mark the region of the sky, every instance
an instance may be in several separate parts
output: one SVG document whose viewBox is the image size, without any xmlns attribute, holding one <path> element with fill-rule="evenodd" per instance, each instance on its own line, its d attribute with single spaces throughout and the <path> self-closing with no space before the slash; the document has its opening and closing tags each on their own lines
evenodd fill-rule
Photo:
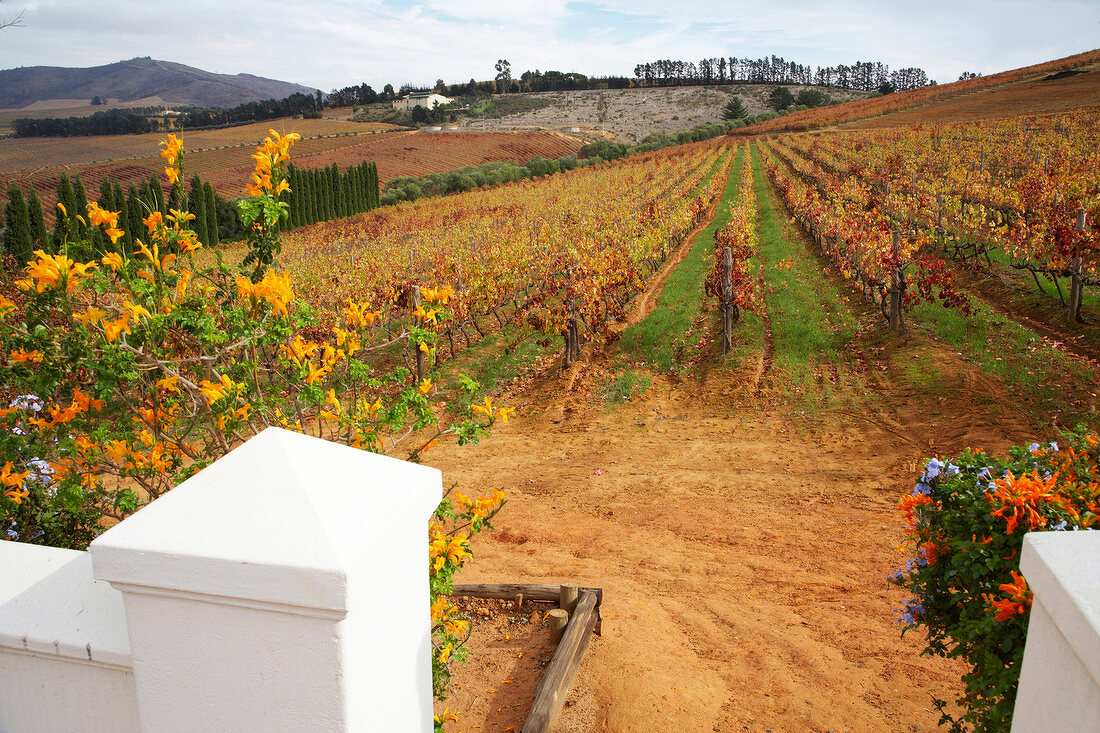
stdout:
<svg viewBox="0 0 1100 733">
<path fill-rule="evenodd" d="M 380 92 L 386 83 L 421 85 L 492 79 L 496 59 L 509 59 L 514 77 L 529 69 L 575 71 L 590 75 L 632 75 L 636 64 L 657 59 L 694 60 L 715 56 L 758 57 L 775 54 L 813 67 L 879 60 L 892 68 L 919 66 L 940 83 L 955 81 L 963 71 L 994 73 L 1100 47 L 1100 3 L 1096 0 L 851 0 L 666 1 L 643 0 L 199 0 L 0 0 L 0 23 L 22 13 L 22 25 L 0 31 L 0 69 L 34 65 L 88 67 L 141 56 L 182 63 L 217 73 L 248 73 L 328 91 L 364 81 Z"/>
</svg>

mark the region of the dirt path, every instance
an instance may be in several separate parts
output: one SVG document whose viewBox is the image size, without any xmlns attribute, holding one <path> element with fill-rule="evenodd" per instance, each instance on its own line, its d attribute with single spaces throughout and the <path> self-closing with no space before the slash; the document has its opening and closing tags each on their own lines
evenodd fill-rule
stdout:
<svg viewBox="0 0 1100 733">
<path fill-rule="evenodd" d="M 884 578 L 904 560 L 895 548 L 902 538 L 895 506 L 914 452 L 897 452 L 895 437 L 869 423 L 835 424 L 807 434 L 765 405 L 735 395 L 739 390 L 715 377 L 702 387 L 655 383 L 644 397 L 609 412 L 589 397 L 583 379 L 561 424 L 529 404 L 521 420 L 472 450 L 441 450 L 431 461 L 464 488 L 505 488 L 511 496 L 497 523 L 504 531 L 477 539 L 475 563 L 461 577 L 462 582 L 576 582 L 605 588 L 604 633 L 589 647 L 560 728 L 571 731 L 762 731 L 769 730 L 899 731 L 935 727 L 930 696 L 947 697 L 958 672 L 942 662 L 919 657 L 919 638 L 901 639 L 893 610 L 906 600 Z M 463 718 L 455 730 L 497 730 L 485 720 Z M 513 723 L 522 728 L 523 711 L 517 710 Z"/>
</svg>

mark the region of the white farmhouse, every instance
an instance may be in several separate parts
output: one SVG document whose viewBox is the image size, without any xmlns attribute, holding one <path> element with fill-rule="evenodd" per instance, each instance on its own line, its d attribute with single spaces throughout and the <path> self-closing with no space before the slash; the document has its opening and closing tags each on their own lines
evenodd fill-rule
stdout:
<svg viewBox="0 0 1100 733">
<path fill-rule="evenodd" d="M 403 110 L 409 110 L 417 106 L 424 107 L 430 109 L 447 104 L 453 101 L 452 99 L 435 93 L 427 92 L 413 92 L 400 99 L 393 101 L 392 105 L 394 109 Z"/>
</svg>

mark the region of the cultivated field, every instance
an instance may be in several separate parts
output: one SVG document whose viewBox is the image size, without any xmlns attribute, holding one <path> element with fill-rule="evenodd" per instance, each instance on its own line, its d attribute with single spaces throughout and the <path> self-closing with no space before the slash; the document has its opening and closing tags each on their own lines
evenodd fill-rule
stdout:
<svg viewBox="0 0 1100 733">
<path fill-rule="evenodd" d="M 115 162 L 128 159 L 149 157 L 164 137 L 164 133 L 57 138 L 0 138 L 0 170 L 7 173 L 63 166 L 70 166 L 98 162 Z M 267 134 L 267 130 L 274 126 L 282 132 L 289 132 L 290 126 L 305 138 L 331 139 L 337 136 L 372 134 L 394 129 L 391 125 L 353 123 L 339 119 L 296 119 L 264 122 L 213 130 L 186 131 L 179 134 L 185 141 L 185 152 L 240 147 L 244 151 L 248 150 Z"/>
<path fill-rule="evenodd" d="M 377 163 L 381 183 L 398 176 L 419 176 L 497 160 L 517 161 L 522 164 L 536 156 L 555 158 L 577 152 L 584 141 L 578 137 L 550 131 L 518 132 L 389 132 L 383 126 L 325 119 L 319 120 L 286 120 L 216 131 L 184 133 L 186 176 L 197 174 L 212 184 L 220 195 L 229 199 L 240 196 L 254 164 L 250 156 L 258 139 L 274 124 L 283 133 L 298 131 L 304 138 L 295 147 L 295 164 L 302 167 L 322 167 L 335 163 L 342 168 L 367 160 Z M 0 140 L 0 160 L 10 150 L 16 160 L 13 166 L 0 168 L 0 190 L 5 192 L 12 181 L 27 190 L 33 185 L 46 208 L 54 206 L 56 185 L 63 169 L 71 176 L 78 173 L 87 188 L 96 190 L 103 175 L 129 185 L 157 174 L 165 185 L 162 160 L 156 152 L 160 135 L 141 135 L 100 138 Z M 124 157 L 103 161 L 105 154 L 122 152 L 141 153 L 140 157 Z M 101 162 L 57 163 L 68 158 L 91 157 Z M 94 149 L 89 152 L 79 153 L 82 144 Z M 42 166 L 33 167 L 41 159 Z"/>
<path fill-rule="evenodd" d="M 860 128 L 887 127 L 915 123 L 942 122 L 967 122 L 1017 116 L 1022 114 L 1035 115 L 1047 115 L 1062 114 L 1081 109 L 1100 110 L 1100 62 L 1080 68 L 1080 73 L 1064 76 L 1056 74 L 1035 74 L 1029 79 L 987 89 L 971 94 L 933 102 L 925 106 L 897 112 L 852 123 L 849 127 Z"/>
</svg>

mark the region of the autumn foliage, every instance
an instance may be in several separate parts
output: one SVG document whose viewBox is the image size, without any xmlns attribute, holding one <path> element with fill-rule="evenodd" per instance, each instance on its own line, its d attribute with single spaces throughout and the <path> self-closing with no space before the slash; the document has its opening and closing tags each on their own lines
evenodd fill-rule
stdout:
<svg viewBox="0 0 1100 733">
<path fill-rule="evenodd" d="M 247 234 L 248 252 L 242 263 L 199 266 L 195 256 L 204 246 L 188 224 L 194 217 L 184 210 L 148 211 L 131 254 L 93 251 L 90 240 L 64 241 L 58 255 L 39 250 L 22 272 L 0 280 L 0 452 L 0 531 L 5 539 L 81 549 L 109 524 L 139 509 L 268 426 L 280 426 L 371 451 L 419 458 L 444 435 L 455 434 L 460 443 L 475 442 L 514 411 L 485 398 L 472 409 L 467 406 L 479 397 L 477 384 L 464 377 L 453 391 L 444 391 L 434 370 L 439 328 L 450 319 L 455 290 L 446 283 L 426 283 L 416 312 L 350 294 L 331 312 L 320 312 L 298 296 L 293 278 L 279 267 L 280 223 L 286 217 L 287 167 L 296 135 L 271 132 L 253 155 L 256 164 L 239 212 Z M 433 621 L 433 660 L 439 694 L 445 690 L 449 662 L 462 657 L 466 627 L 444 598 L 455 572 L 469 558 L 469 536 L 487 527 L 505 499 L 500 491 L 474 500 L 457 493 L 439 506 L 429 532 Z M 81 223 L 70 232 L 99 226 L 108 239 L 121 236 L 116 213 L 92 203 L 82 212 L 59 210 L 57 215 Z M 162 152 L 167 177 L 182 179 L 182 142 L 170 135 Z M 419 362 L 419 372 L 404 366 L 411 359 Z"/>
</svg>

